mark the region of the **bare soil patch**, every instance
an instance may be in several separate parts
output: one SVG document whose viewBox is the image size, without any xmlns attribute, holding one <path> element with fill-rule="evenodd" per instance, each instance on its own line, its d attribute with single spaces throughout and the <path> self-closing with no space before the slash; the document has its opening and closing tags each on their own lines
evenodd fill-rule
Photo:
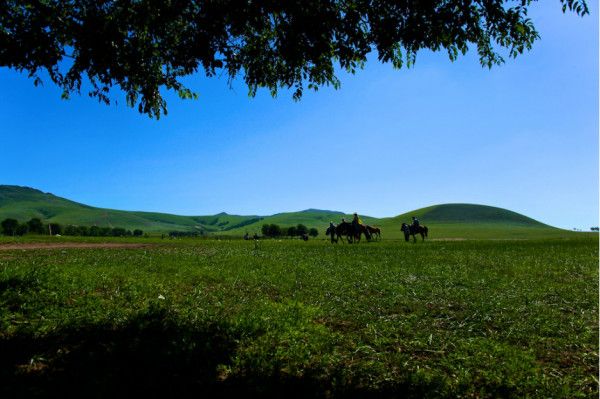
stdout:
<svg viewBox="0 0 600 399">
<path fill-rule="evenodd" d="M 65 242 L 59 243 L 41 242 L 39 243 L 30 243 L 8 244 L 0 244 L 0 251 L 5 250 L 26 250 L 49 249 L 65 249 L 74 248 L 78 249 L 85 248 L 113 249 L 126 248 L 139 248 L 152 246 L 150 244 L 128 243 L 93 243 Z"/>
</svg>

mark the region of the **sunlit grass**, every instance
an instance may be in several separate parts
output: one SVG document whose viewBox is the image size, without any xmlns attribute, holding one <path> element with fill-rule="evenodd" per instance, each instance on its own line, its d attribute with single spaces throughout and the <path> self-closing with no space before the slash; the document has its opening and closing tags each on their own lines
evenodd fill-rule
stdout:
<svg viewBox="0 0 600 399">
<path fill-rule="evenodd" d="M 11 395 L 85 388 L 86 384 L 96 384 L 94 395 L 107 395 L 128 379 L 128 389 L 157 393 L 166 385 L 179 384 L 182 393 L 202 392 L 225 393 L 249 392 L 259 395 L 340 396 L 356 394 L 426 396 L 596 397 L 598 393 L 598 238 L 580 236 L 572 239 L 496 241 L 447 241 L 419 243 L 385 242 L 356 245 L 330 245 L 323 241 L 241 241 L 136 239 L 155 246 L 135 249 L 73 249 L 0 251 L 0 337 L 2 390 Z"/>
</svg>

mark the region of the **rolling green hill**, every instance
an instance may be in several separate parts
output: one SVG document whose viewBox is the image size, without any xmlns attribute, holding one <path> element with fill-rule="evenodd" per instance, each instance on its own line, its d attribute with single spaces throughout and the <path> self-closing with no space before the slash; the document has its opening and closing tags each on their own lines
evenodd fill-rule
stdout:
<svg viewBox="0 0 600 399">
<path fill-rule="evenodd" d="M 296 212 L 280 213 L 268 216 L 245 216 L 223 213 L 205 216 L 185 216 L 151 212 L 125 211 L 92 207 L 31 188 L 27 187 L 0 185 L 0 220 L 10 217 L 23 222 L 36 216 L 46 222 L 89 226 L 93 225 L 133 229 L 138 228 L 151 233 L 175 231 L 200 231 L 219 234 L 240 236 L 247 232 L 251 234 L 260 232 L 261 226 L 266 223 L 274 223 L 284 227 L 300 224 L 317 228 L 322 236 L 330 221 L 338 222 L 344 217 L 350 221 L 351 215 L 335 211 L 312 209 Z M 482 205 L 466 204 L 442 204 L 419 209 L 393 217 L 385 218 L 362 217 L 364 223 L 381 227 L 384 238 L 402 238 L 400 228 L 401 222 L 409 222 L 412 216 L 417 216 L 430 230 L 430 238 L 435 239 L 485 238 L 490 239 L 548 237 L 556 237 L 569 235 L 574 233 L 552 227 L 520 214 L 505 209 Z"/>
<path fill-rule="evenodd" d="M 479 238 L 483 239 L 534 238 L 545 238 L 560 237 L 573 234 L 573 232 L 555 228 L 523 215 L 506 209 L 490 206 L 471 204 L 442 204 L 419 209 L 390 218 L 381 219 L 381 226 L 395 237 L 401 236 L 398 230 L 402 222 L 409 223 L 415 215 L 430 231 L 429 238 L 434 239 L 441 238 L 468 239 Z"/>
<path fill-rule="evenodd" d="M 469 204 L 442 204 L 419 209 L 391 218 L 397 221 L 410 221 L 413 215 L 420 219 L 427 220 L 437 223 L 497 223 L 519 225 L 534 227 L 550 227 L 542 223 L 518 213 L 504 209 L 490 206 Z"/>
<path fill-rule="evenodd" d="M 259 221 L 261 217 L 253 216 L 242 216 L 230 215 L 223 213 L 210 216 L 184 216 L 151 212 L 124 211 L 92 207 L 72 201 L 28 187 L 11 186 L 1 185 L 0 190 L 0 220 L 9 217 L 14 218 L 22 222 L 34 217 L 38 217 L 46 222 L 89 226 L 96 225 L 103 227 L 122 227 L 130 229 L 139 228 L 147 232 L 192 231 L 216 232 L 238 227 L 246 223 Z"/>
<path fill-rule="evenodd" d="M 294 226 L 298 224 L 303 224 L 309 227 L 316 227 L 323 235 L 331 220 L 336 224 L 344 218 L 349 221 L 352 220 L 352 215 L 334 211 L 311 209 L 295 212 L 281 213 L 264 217 L 259 221 L 242 227 L 229 230 L 223 233 L 230 235 L 242 235 L 246 232 L 252 233 L 256 232 L 260 233 L 261 226 L 266 223 L 270 224 L 273 223 L 282 226 Z M 365 224 L 377 225 L 380 219 L 361 215 L 361 219 Z"/>
</svg>

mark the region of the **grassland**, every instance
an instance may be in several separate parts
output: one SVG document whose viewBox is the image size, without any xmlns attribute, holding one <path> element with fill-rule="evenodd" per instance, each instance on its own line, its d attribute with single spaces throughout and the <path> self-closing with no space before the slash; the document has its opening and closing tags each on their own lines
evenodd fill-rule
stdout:
<svg viewBox="0 0 600 399">
<path fill-rule="evenodd" d="M 317 228 L 323 236 L 330 221 L 338 222 L 344 217 L 349 220 L 351 216 L 342 212 L 313 209 L 262 216 L 251 215 L 245 216 L 223 213 L 205 216 L 185 216 L 151 212 L 124 211 L 91 207 L 27 187 L 0 185 L 0 220 L 10 217 L 23 222 L 37 216 L 45 222 L 90 226 L 95 225 L 103 227 L 123 227 L 131 230 L 140 229 L 148 233 L 158 235 L 171 231 L 191 231 L 202 232 L 214 235 L 243 236 L 247 231 L 249 234 L 260 233 L 263 224 L 275 223 L 283 227 L 294 226 L 301 223 L 309 227 Z M 422 222 L 430 228 L 432 239 L 498 239 L 566 237 L 574 233 L 569 232 L 546 225 L 523 215 L 501 208 L 470 204 L 442 204 L 419 209 L 393 217 L 377 218 L 361 215 L 365 223 L 382 227 L 384 238 L 398 239 L 402 237 L 400 226 L 402 222 L 409 222 L 412 216 L 418 216 Z"/>
<path fill-rule="evenodd" d="M 63 396 L 101 397 L 130 395 L 156 397 L 190 396 L 309 397 L 598 397 L 598 235 L 571 235 L 561 238 L 506 240 L 433 241 L 415 244 L 392 240 L 358 245 L 331 245 L 324 241 L 269 240 L 259 242 L 236 240 L 136 240 L 151 247 L 126 249 L 3 250 L 0 255 L 0 397 Z"/>
</svg>

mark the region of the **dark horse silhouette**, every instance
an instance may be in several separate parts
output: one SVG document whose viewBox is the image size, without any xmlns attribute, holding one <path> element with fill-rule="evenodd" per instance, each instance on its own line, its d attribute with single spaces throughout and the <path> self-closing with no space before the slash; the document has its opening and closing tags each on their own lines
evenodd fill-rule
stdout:
<svg viewBox="0 0 600 399">
<path fill-rule="evenodd" d="M 338 241 L 339 235 L 337 238 L 337 231 L 336 227 L 338 227 L 334 225 L 329 227 L 328 227 L 326 231 L 326 236 L 330 236 L 331 242 L 332 243 L 337 243 Z"/>
<path fill-rule="evenodd" d="M 332 230 L 330 226 L 326 231 L 326 235 L 331 235 L 331 243 L 337 243 L 338 239 L 341 239 L 343 243 L 346 236 L 346 240 L 350 243 L 356 242 L 356 243 L 360 242 L 362 234 L 364 234 L 368 241 L 372 238 L 371 234 L 365 225 L 356 224 L 357 228 L 351 223 L 347 222 L 341 222 Z"/>
<path fill-rule="evenodd" d="M 379 227 L 371 226 L 367 225 L 366 228 L 369 232 L 373 238 L 380 239 L 381 239 L 381 230 Z"/>
<path fill-rule="evenodd" d="M 428 230 L 427 226 L 417 226 L 409 225 L 405 223 L 402 223 L 401 229 L 403 232 L 405 237 L 405 241 L 409 241 L 409 236 L 412 235 L 413 237 L 413 241 L 416 242 L 416 234 L 420 234 L 422 238 L 422 241 L 424 241 L 424 238 L 428 236 Z"/>
</svg>

